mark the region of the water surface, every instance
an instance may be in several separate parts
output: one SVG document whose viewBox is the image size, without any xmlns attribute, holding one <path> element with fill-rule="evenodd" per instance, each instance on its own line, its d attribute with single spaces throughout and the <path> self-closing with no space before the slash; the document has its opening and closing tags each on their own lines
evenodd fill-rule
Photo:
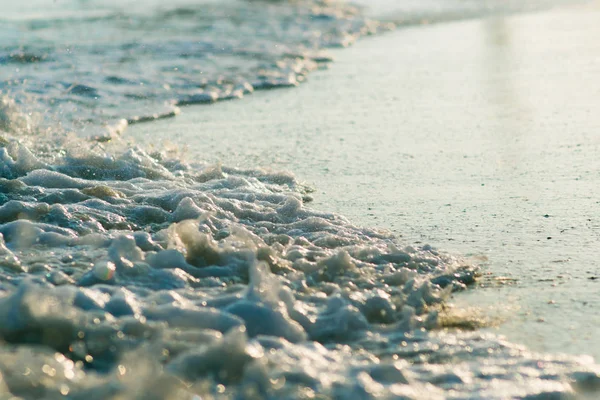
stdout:
<svg viewBox="0 0 600 400">
<path fill-rule="evenodd" d="M 348 45 L 362 35 L 378 33 L 391 27 L 368 19 L 358 9 L 341 4 L 313 1 L 283 2 L 192 2 L 160 3 L 72 1 L 11 6 L 1 21 L 0 182 L 0 395 L 24 398 L 220 398 L 515 398 L 593 396 L 600 383 L 598 368 L 591 358 L 536 353 L 488 332 L 455 329 L 480 326 L 486 320 L 461 308 L 448 308 L 447 299 L 471 285 L 482 272 L 475 262 L 376 228 L 364 228 L 332 210 L 358 184 L 387 183 L 418 200 L 427 186 L 409 181 L 411 165 L 398 165 L 396 160 L 419 159 L 429 171 L 442 159 L 432 142 L 432 132 L 420 138 L 397 119 L 400 108 L 392 102 L 379 109 L 388 120 L 365 107 L 367 100 L 404 100 L 397 78 L 405 76 L 395 63 L 373 63 L 372 53 L 357 48 L 351 68 L 379 66 L 393 69 L 387 75 L 371 70 L 364 74 L 366 87 L 345 71 L 334 77 L 355 79 L 348 87 L 311 72 L 330 63 L 326 47 Z M 248 101 L 222 103 L 178 119 L 185 127 L 154 121 L 176 116 L 180 107 L 243 97 L 255 90 L 299 85 L 308 75 L 323 85 L 252 96 Z M 402 65 L 440 65 L 445 58 L 429 64 L 424 56 L 442 57 L 450 48 L 438 39 L 427 52 L 414 52 Z M 328 196 L 316 193 L 283 168 L 311 178 L 325 173 Z M 437 112 L 445 103 L 424 99 L 409 103 L 432 109 L 427 120 L 463 114 Z M 389 197 L 377 187 L 374 194 L 357 193 L 353 217 L 362 198 L 385 208 Z M 412 54 L 389 35 L 384 56 Z M 458 181 L 449 173 L 435 177 L 455 187 Z M 369 170 L 377 159 L 387 163 L 384 172 Z M 395 219 L 398 195 L 384 216 Z M 467 42 L 457 41 L 461 52 L 476 54 Z M 414 217 L 428 211 L 405 202 Z M 458 138 L 438 138 L 448 151 Z M 412 46 L 429 37 L 417 29 Z M 322 89 L 328 89 L 325 103 L 314 102 Z M 423 80 L 410 80 L 427 94 Z M 468 69 L 447 68 L 448 75 Z M 468 26 L 455 37 L 474 32 Z M 457 85 L 446 81 L 455 96 Z"/>
</svg>

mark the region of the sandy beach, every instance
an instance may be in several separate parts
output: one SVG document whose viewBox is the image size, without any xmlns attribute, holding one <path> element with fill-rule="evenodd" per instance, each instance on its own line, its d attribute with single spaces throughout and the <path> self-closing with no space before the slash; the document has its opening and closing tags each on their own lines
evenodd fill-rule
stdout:
<svg viewBox="0 0 600 400">
<path fill-rule="evenodd" d="M 600 273 L 596 253 L 600 245 L 599 194 L 600 180 L 599 137 L 600 120 L 595 110 L 600 93 L 599 4 L 595 3 L 586 6 L 564 7 L 540 13 L 417 26 L 366 39 L 351 48 L 332 52 L 336 61 L 327 70 L 314 73 L 299 88 L 272 93 L 259 91 L 244 100 L 184 108 L 179 118 L 131 127 L 124 136 L 142 143 L 170 142 L 187 147 L 186 156 L 230 165 L 290 171 L 316 189 L 312 207 L 341 213 L 357 224 L 389 229 L 403 236 L 407 243 L 428 243 L 443 250 L 465 255 L 483 264 L 486 275 L 475 290 L 455 296 L 454 303 L 502 320 L 498 327 L 487 328 L 537 351 L 591 355 L 600 360 L 600 349 L 595 332 L 600 323 Z"/>
</svg>

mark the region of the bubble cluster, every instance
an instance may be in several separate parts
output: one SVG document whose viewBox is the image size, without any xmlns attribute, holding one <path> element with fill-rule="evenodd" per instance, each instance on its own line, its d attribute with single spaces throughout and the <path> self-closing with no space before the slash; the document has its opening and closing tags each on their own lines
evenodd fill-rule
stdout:
<svg viewBox="0 0 600 400">
<path fill-rule="evenodd" d="M 600 378 L 592 360 L 534 354 L 492 335 L 443 330 L 444 304 L 452 292 L 463 290 L 477 278 L 478 268 L 429 246 L 415 247 L 401 245 L 390 233 L 355 226 L 342 216 L 312 210 L 304 204 L 311 199 L 307 189 L 289 174 L 186 163 L 159 153 L 149 154 L 136 147 L 116 154 L 83 150 L 78 145 L 45 153 L 5 134 L 1 155 L 0 205 L 0 337 L 5 342 L 0 359 L 4 392 L 24 398 L 54 398 L 67 392 L 72 398 L 211 398 L 297 398 L 320 396 L 343 398 L 492 398 L 575 395 L 576 391 L 598 389 Z"/>
</svg>

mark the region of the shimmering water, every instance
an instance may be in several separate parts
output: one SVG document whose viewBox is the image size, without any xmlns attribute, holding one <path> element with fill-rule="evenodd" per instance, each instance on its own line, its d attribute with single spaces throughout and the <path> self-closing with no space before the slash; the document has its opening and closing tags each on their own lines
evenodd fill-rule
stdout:
<svg viewBox="0 0 600 400">
<path fill-rule="evenodd" d="M 316 1 L 255 3 L 243 1 L 207 2 L 181 0 L 174 2 L 136 2 L 68 1 L 58 6 L 41 2 L 41 9 L 30 5 L 19 8 L 0 17 L 0 72 L 3 77 L 0 90 L 14 99 L 29 112 L 41 112 L 45 122 L 90 135 L 107 134 L 97 127 L 105 126 L 109 133 L 119 133 L 125 125 L 175 115 L 180 105 L 199 104 L 241 97 L 255 90 L 294 86 L 303 80 L 305 74 L 330 60 L 319 52 L 325 46 L 347 46 L 360 35 L 377 32 L 381 27 L 379 23 L 366 20 L 352 7 L 338 6 Z"/>
<path fill-rule="evenodd" d="M 345 46 L 361 36 L 390 27 L 366 19 L 358 9 L 341 4 L 315 1 L 279 2 L 144 2 L 41 2 L 11 6 L 1 18 L 0 189 L 0 393 L 1 397 L 97 399 L 116 398 L 366 398 L 564 398 L 593 393 L 600 387 L 599 369 L 590 358 L 541 355 L 487 333 L 459 331 L 457 327 L 477 328 L 483 321 L 444 304 L 452 292 L 465 290 L 481 273 L 476 265 L 428 246 L 410 246 L 385 231 L 361 228 L 340 215 L 309 209 L 310 189 L 298 183 L 292 174 L 183 161 L 179 147 L 148 152 L 150 137 L 130 146 L 117 139 L 126 125 L 176 115 L 178 106 L 237 98 L 254 90 L 297 85 L 308 72 L 330 61 L 322 52 L 328 46 Z"/>
</svg>

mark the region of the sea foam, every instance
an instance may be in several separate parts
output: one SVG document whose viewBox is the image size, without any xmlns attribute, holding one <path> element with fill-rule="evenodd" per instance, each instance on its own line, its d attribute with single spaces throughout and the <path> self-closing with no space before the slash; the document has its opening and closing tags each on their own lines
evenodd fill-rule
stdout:
<svg viewBox="0 0 600 400">
<path fill-rule="evenodd" d="M 76 12 L 42 17 L 4 20 L 0 26 L 0 68 L 8 77 L 0 85 L 0 398 L 146 399 L 245 398 L 435 399 L 441 398 L 569 398 L 600 389 L 599 369 L 591 359 L 536 354 L 494 335 L 446 329 L 449 297 L 475 281 L 480 269 L 462 259 L 427 246 L 408 247 L 388 232 L 356 226 L 342 216 L 310 209 L 310 190 L 287 173 L 186 162 L 178 153 L 157 152 L 118 141 L 118 134 L 129 124 L 177 115 L 177 106 L 237 98 L 254 90 L 296 85 L 310 72 L 331 60 L 319 50 L 331 45 L 347 45 L 361 35 L 377 32 L 387 26 L 365 19 L 357 9 L 331 2 L 302 1 L 294 2 L 230 2 L 219 4 L 153 6 L 139 12 L 113 4 L 100 13 Z M 2 42 L 22 31 L 24 46 Z M 80 138 L 85 135 L 97 138 L 94 144 Z"/>
<path fill-rule="evenodd" d="M 0 222 L 0 335 L 4 341 L 0 362 L 5 392 L 25 398 L 54 398 L 66 393 L 73 398 L 189 398 L 194 394 L 209 398 L 293 398 L 320 396 L 343 398 L 495 398 L 541 396 L 567 397 L 579 390 L 599 387 L 598 369 L 591 360 L 534 354 L 490 334 L 445 331 L 440 315 L 451 292 L 463 290 L 477 278 L 478 267 L 428 246 L 403 247 L 390 233 L 357 227 L 339 215 L 312 210 L 306 206 L 307 189 L 288 174 L 191 164 L 134 147 L 114 154 L 100 150 L 70 151 L 68 147 L 48 155 L 5 133 L 2 163 Z"/>
</svg>

